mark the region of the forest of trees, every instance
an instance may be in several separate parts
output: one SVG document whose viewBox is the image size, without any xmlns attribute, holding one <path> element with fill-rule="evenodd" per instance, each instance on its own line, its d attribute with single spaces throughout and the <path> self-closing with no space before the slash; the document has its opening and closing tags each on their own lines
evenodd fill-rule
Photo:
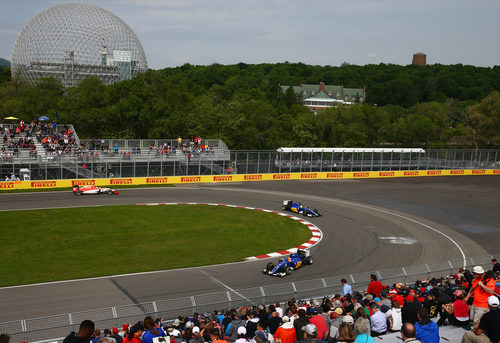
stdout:
<svg viewBox="0 0 500 343">
<path fill-rule="evenodd" d="M 250 65 L 250 64 L 195 66 L 188 64 L 175 68 L 151 70 L 132 79 L 107 86 L 96 78 L 88 78 L 75 87 L 66 89 L 55 79 L 42 79 L 34 87 L 10 78 L 10 67 L 0 67 L 0 116 L 16 116 L 28 122 L 42 115 L 54 118 L 58 115 L 60 123 L 72 123 L 81 138 L 172 138 L 199 135 L 205 138 L 222 138 L 231 149 L 274 149 L 281 146 L 375 147 L 472 148 L 500 148 L 500 67 L 488 68 L 459 65 L 402 66 L 385 64 L 360 66 L 345 64 L 339 67 L 287 63 Z M 367 103 L 322 110 L 315 114 L 303 106 L 292 91 L 281 93 L 279 85 L 319 84 L 320 80 L 330 85 L 367 89 Z"/>
</svg>

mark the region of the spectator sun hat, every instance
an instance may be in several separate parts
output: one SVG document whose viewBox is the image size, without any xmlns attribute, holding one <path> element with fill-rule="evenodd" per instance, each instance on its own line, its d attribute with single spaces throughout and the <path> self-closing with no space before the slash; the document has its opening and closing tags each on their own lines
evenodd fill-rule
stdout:
<svg viewBox="0 0 500 343">
<path fill-rule="evenodd" d="M 286 323 L 290 321 L 290 318 L 287 316 L 283 316 L 282 319 L 283 323 Z"/>
<path fill-rule="evenodd" d="M 193 333 L 196 334 L 200 333 L 200 328 L 198 326 L 194 326 L 192 330 Z"/>
<path fill-rule="evenodd" d="M 495 296 L 492 296 L 488 297 L 488 305 L 494 307 L 498 307 L 499 305 L 499 299 Z"/>
<path fill-rule="evenodd" d="M 483 274 L 485 273 L 483 268 L 480 266 L 475 266 L 473 269 L 473 273 L 478 274 Z"/>
<path fill-rule="evenodd" d="M 345 323 L 353 325 L 354 324 L 354 320 L 352 316 L 348 315 L 347 315 L 342 318 L 342 323 Z"/>
<path fill-rule="evenodd" d="M 181 333 L 180 332 L 179 330 L 175 329 L 171 332 L 171 335 L 175 337 L 179 337 Z"/>
<path fill-rule="evenodd" d="M 340 307 L 336 307 L 338 308 L 335 308 L 333 312 L 338 314 L 341 315 L 343 314 L 343 309 Z"/>
<path fill-rule="evenodd" d="M 240 326 L 237 331 L 238 335 L 246 335 L 247 331 L 245 327 L 244 326 Z"/>
<path fill-rule="evenodd" d="M 313 336 L 317 334 L 317 329 L 315 325 L 313 324 L 308 324 L 305 326 L 301 327 L 302 331 L 306 332 L 308 335 Z"/>
</svg>

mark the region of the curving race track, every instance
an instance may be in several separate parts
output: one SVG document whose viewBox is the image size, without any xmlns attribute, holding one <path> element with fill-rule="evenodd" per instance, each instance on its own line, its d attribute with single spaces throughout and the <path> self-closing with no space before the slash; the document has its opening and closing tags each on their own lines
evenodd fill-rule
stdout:
<svg viewBox="0 0 500 343">
<path fill-rule="evenodd" d="M 323 217 L 309 219 L 323 231 L 323 240 L 311 250 L 316 263 L 293 274 L 286 279 L 273 278 L 260 273 L 265 261 L 243 262 L 223 265 L 43 284 L 0 288 L 1 322 L 78 311 L 214 292 L 230 289 L 237 289 L 365 271 L 497 253 L 500 234 L 499 194 L 500 176 L 462 176 L 403 179 L 383 179 L 340 181 L 294 181 L 250 183 L 183 185 L 171 188 L 123 189 L 118 197 L 96 196 L 75 197 L 69 192 L 0 194 L 1 210 L 145 203 L 178 202 L 221 203 L 256 207 L 280 211 L 282 199 L 294 199 L 321 210 Z"/>
</svg>

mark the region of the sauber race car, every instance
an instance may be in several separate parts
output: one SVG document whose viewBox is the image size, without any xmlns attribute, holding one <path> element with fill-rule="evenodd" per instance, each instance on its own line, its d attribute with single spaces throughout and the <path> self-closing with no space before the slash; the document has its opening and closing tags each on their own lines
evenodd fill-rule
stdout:
<svg viewBox="0 0 500 343">
<path fill-rule="evenodd" d="M 290 211 L 294 213 L 301 214 L 308 217 L 317 217 L 321 216 L 321 215 L 317 209 L 311 209 L 305 206 L 301 205 L 301 203 L 299 202 L 294 202 L 291 200 L 284 200 L 283 203 L 282 210 Z"/>
<path fill-rule="evenodd" d="M 291 271 L 295 270 L 305 265 L 309 265 L 313 263 L 313 258 L 309 255 L 309 251 L 299 249 L 296 253 L 292 253 L 287 257 L 280 259 L 278 264 L 275 266 L 272 262 L 268 263 L 265 269 L 264 268 L 262 273 L 275 276 L 284 277 L 290 275 Z"/>
<path fill-rule="evenodd" d="M 83 186 L 74 185 L 73 188 L 73 193 L 76 195 L 85 195 L 89 194 L 94 195 L 94 194 L 98 195 L 103 194 L 114 195 L 118 195 L 119 191 L 114 189 L 108 188 L 98 187 L 93 185 L 89 185 Z"/>
</svg>

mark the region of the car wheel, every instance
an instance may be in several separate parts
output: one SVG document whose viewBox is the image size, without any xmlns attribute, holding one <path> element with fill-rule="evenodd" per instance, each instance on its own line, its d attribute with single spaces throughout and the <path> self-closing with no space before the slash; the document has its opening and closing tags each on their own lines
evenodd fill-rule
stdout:
<svg viewBox="0 0 500 343">
<path fill-rule="evenodd" d="M 110 195 L 112 195 L 112 190 L 110 189 L 111 190 L 107 190 L 107 194 Z"/>
<path fill-rule="evenodd" d="M 77 190 L 75 194 L 77 195 L 81 195 L 83 193 L 79 190 Z"/>
<path fill-rule="evenodd" d="M 311 256 L 307 256 L 304 261 L 304 264 L 309 265 L 311 265 L 313 262 L 313 260 Z"/>
<path fill-rule="evenodd" d="M 305 211 L 302 212 L 303 216 L 306 216 L 307 218 L 308 214 L 308 211 L 303 210 Z"/>
<path fill-rule="evenodd" d="M 290 275 L 292 271 L 292 268 L 290 267 L 286 267 L 285 270 L 286 275 Z"/>
<path fill-rule="evenodd" d="M 268 271 L 272 271 L 275 267 L 275 265 L 273 263 L 269 262 L 266 267 L 266 268 Z"/>
</svg>

